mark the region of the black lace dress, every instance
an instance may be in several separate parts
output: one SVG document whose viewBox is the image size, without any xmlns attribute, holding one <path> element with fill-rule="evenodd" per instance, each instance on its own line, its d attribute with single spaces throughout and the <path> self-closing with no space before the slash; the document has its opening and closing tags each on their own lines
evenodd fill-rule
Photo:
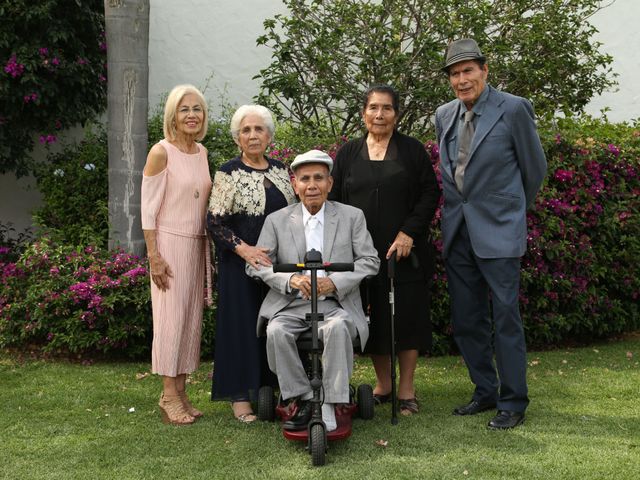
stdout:
<svg viewBox="0 0 640 480">
<path fill-rule="evenodd" d="M 209 230 L 215 245 L 217 264 L 217 305 L 215 351 L 213 378 L 212 399 L 250 400 L 261 385 L 274 382 L 267 365 L 263 339 L 256 337 L 256 324 L 258 312 L 263 298 L 263 287 L 245 275 L 245 261 L 232 250 L 242 241 L 250 245 L 255 245 L 267 215 L 295 201 L 288 170 L 281 162 L 268 158 L 269 167 L 263 170 L 254 169 L 246 165 L 237 157 L 222 165 L 215 174 L 207 221 Z"/>
</svg>

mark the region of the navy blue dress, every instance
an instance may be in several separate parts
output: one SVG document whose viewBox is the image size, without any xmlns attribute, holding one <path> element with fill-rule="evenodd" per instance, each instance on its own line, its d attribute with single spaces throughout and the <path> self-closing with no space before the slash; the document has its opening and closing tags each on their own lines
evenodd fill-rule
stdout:
<svg viewBox="0 0 640 480">
<path fill-rule="evenodd" d="M 215 245 L 217 264 L 217 304 L 215 349 L 212 394 L 214 400 L 229 399 L 233 401 L 251 400 L 261 385 L 274 384 L 276 378 L 268 369 L 265 352 L 265 339 L 256 337 L 257 316 L 264 296 L 263 286 L 245 275 L 245 261 L 232 250 L 242 241 L 255 246 L 266 216 L 295 200 L 288 170 L 280 161 L 268 159 L 269 167 L 261 171 L 245 165 L 238 156 L 221 166 L 216 173 L 207 221 L 209 230 Z"/>
</svg>

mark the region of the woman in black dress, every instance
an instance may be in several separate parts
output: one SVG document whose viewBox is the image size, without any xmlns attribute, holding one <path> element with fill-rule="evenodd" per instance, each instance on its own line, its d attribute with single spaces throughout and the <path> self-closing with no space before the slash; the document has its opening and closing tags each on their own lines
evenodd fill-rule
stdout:
<svg viewBox="0 0 640 480">
<path fill-rule="evenodd" d="M 389 281 L 387 277 L 387 261 L 394 253 L 398 261 L 395 276 L 395 340 L 400 369 L 398 393 L 400 412 L 405 415 L 417 413 L 418 409 L 413 378 L 419 353 L 431 349 L 431 333 L 429 285 L 433 262 L 433 250 L 430 243 L 429 228 L 438 204 L 440 192 L 431 163 L 422 143 L 416 139 L 399 133 L 395 128 L 399 115 L 399 95 L 388 85 L 374 85 L 365 92 L 362 115 L 367 131 L 364 137 L 346 143 L 338 151 L 333 171 L 334 185 L 329 198 L 358 207 L 364 211 L 368 227 L 381 260 L 380 272 L 369 285 L 370 313 L 371 318 L 370 333 L 364 352 L 371 355 L 377 378 L 374 396 L 377 403 L 389 402 L 391 387 Z M 407 257 L 413 251 L 417 256 L 420 265 L 416 269 Z"/>
<path fill-rule="evenodd" d="M 268 374 L 263 342 L 256 337 L 256 325 L 259 308 L 263 299 L 262 286 L 245 274 L 245 261 L 255 266 L 271 264 L 265 248 L 256 245 L 266 215 L 296 201 L 288 169 L 283 163 L 265 156 L 265 152 L 274 135 L 274 124 L 269 110 L 259 105 L 244 105 L 237 110 L 231 119 L 231 133 L 241 152 L 239 156 L 223 164 L 215 174 L 207 219 L 209 231 L 214 241 L 218 266 L 216 336 L 212 394 L 214 400 L 230 399 L 234 416 L 243 423 L 255 421 L 250 402 L 251 394 L 259 388 Z"/>
</svg>

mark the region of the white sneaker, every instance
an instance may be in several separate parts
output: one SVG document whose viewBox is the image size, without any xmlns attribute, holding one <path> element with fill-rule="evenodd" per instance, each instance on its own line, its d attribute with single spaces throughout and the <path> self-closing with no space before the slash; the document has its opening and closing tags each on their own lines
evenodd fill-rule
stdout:
<svg viewBox="0 0 640 480">
<path fill-rule="evenodd" d="M 327 433 L 337 429 L 337 425 L 337 420 L 336 422 L 334 403 L 323 403 L 322 408 L 322 419 L 325 424 Z"/>
</svg>

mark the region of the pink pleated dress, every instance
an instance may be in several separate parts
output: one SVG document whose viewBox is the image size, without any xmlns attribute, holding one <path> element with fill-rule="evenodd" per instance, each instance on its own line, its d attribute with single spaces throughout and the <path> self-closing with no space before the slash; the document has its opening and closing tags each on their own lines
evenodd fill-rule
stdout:
<svg viewBox="0 0 640 480">
<path fill-rule="evenodd" d="M 169 280 L 169 288 L 163 292 L 151 280 L 153 322 L 152 373 L 173 377 L 195 371 L 199 367 L 202 318 L 205 293 L 205 276 L 207 265 L 206 212 L 212 184 L 205 148 L 198 144 L 199 152 L 195 154 L 186 154 L 164 139 L 159 142 L 167 152 L 167 168 L 155 176 L 143 176 L 141 202 L 142 229 L 147 230 L 156 230 L 157 246 L 159 252 L 171 268 L 173 275 Z"/>
</svg>

